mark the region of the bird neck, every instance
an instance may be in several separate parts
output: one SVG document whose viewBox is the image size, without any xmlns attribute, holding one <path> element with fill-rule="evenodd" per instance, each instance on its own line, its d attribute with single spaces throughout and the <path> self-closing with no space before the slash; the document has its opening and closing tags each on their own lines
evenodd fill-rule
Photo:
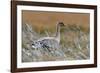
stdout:
<svg viewBox="0 0 100 73">
<path fill-rule="evenodd" d="M 55 37 L 59 43 L 60 41 L 60 26 L 58 24 L 56 30 L 56 35 Z"/>
</svg>

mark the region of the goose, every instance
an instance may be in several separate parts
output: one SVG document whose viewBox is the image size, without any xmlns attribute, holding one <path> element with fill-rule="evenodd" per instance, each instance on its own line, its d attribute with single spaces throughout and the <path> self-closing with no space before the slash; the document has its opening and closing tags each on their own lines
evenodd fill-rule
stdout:
<svg viewBox="0 0 100 73">
<path fill-rule="evenodd" d="M 34 41 L 32 44 L 32 48 L 47 48 L 50 52 L 50 48 L 58 48 L 58 47 L 60 43 L 60 28 L 65 25 L 64 24 L 63 22 L 59 22 L 56 26 L 56 31 L 55 36 L 50 37 L 50 36 L 39 38 L 39 39 Z"/>
</svg>

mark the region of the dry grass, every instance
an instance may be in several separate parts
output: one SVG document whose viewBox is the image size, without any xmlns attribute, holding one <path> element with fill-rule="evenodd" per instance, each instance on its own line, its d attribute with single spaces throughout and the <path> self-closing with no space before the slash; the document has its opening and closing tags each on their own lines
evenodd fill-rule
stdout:
<svg viewBox="0 0 100 73">
<path fill-rule="evenodd" d="M 89 59 L 90 57 L 90 47 L 89 43 L 90 45 L 89 29 L 88 27 L 86 28 L 79 25 L 73 24 L 69 24 L 65 26 L 67 27 L 62 28 L 61 31 L 61 37 L 60 48 L 50 50 L 52 51 L 50 52 L 46 49 L 45 48 L 41 48 L 35 49 L 31 47 L 32 42 L 40 38 L 41 37 L 48 36 L 52 36 L 54 35 L 56 30 L 54 29 L 56 28 L 54 24 L 53 27 L 48 28 L 47 26 L 43 27 L 44 26 L 39 26 L 38 28 L 34 28 L 36 27 L 32 25 L 32 26 L 27 24 L 23 24 L 22 33 L 23 33 L 22 36 L 22 62 L 33 62 L 37 61 L 35 62 L 44 61 L 53 61 L 68 60 L 82 60 Z"/>
</svg>

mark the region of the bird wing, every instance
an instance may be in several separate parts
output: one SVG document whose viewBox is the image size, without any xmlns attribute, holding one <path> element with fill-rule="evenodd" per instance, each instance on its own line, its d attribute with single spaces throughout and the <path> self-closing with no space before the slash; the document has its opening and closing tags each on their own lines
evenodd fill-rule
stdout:
<svg viewBox="0 0 100 73">
<path fill-rule="evenodd" d="M 44 39 L 40 41 L 39 41 L 43 48 L 58 48 L 59 46 L 59 44 L 56 40 L 52 39 Z"/>
</svg>

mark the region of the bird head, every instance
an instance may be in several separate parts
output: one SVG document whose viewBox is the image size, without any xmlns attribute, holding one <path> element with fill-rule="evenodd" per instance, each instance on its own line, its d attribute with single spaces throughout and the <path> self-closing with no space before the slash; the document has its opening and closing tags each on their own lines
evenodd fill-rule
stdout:
<svg viewBox="0 0 100 73">
<path fill-rule="evenodd" d="M 63 26 L 65 26 L 63 22 L 59 22 L 58 25 L 62 27 Z"/>
</svg>

